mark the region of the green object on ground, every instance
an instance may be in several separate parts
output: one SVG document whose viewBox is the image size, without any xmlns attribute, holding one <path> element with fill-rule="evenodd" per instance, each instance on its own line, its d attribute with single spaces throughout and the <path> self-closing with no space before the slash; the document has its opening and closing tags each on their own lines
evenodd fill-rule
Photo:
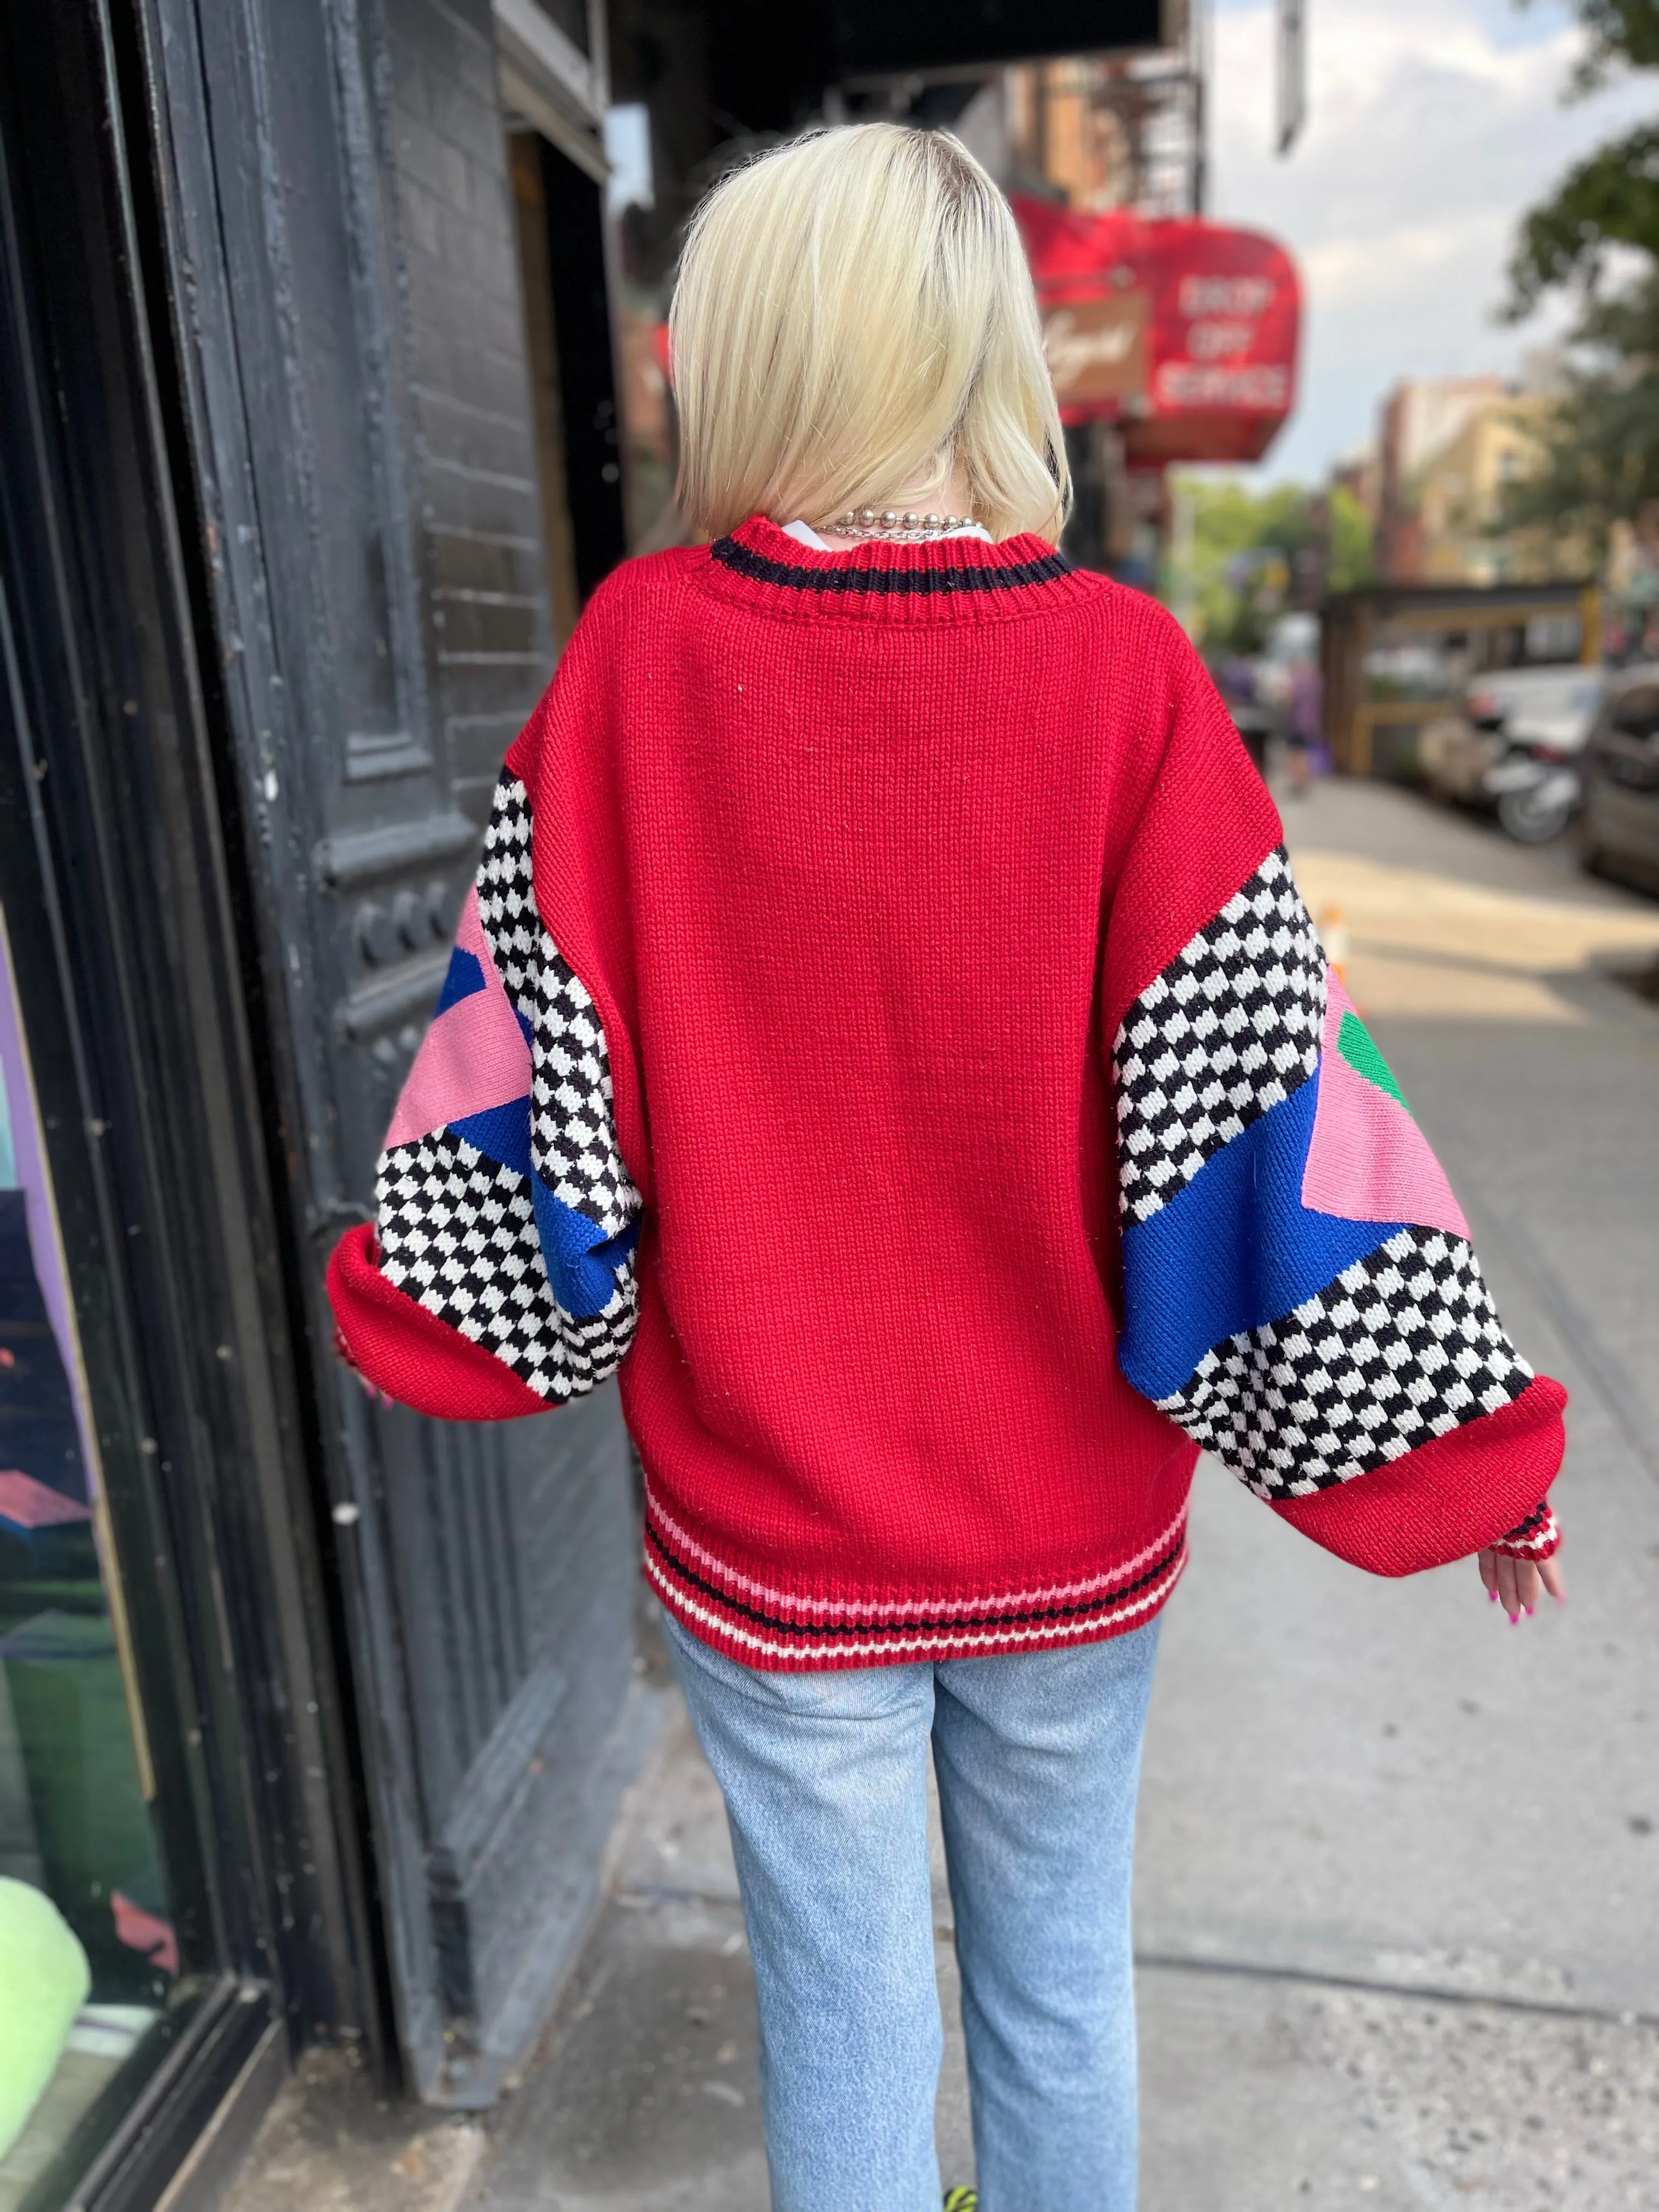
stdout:
<svg viewBox="0 0 1659 2212">
<path fill-rule="evenodd" d="M 30 1884 L 0 1876 L 0 2158 L 10 2148 L 53 2074 L 72 2023 L 91 1990 L 90 1969 L 83 1947 L 48 1897 Z"/>
<path fill-rule="evenodd" d="M 1339 1030 L 1338 1048 L 1341 1055 L 1359 1074 L 1390 1096 L 1409 1112 L 1409 1106 L 1391 1070 L 1360 1018 L 1352 1012 L 1345 1013 Z"/>
</svg>

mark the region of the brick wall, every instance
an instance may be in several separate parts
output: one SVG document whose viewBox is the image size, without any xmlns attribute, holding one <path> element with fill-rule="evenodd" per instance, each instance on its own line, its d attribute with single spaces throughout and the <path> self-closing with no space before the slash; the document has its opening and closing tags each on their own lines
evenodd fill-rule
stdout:
<svg viewBox="0 0 1659 2212">
<path fill-rule="evenodd" d="M 414 414 L 414 502 L 418 531 L 434 733 L 445 744 L 456 803 L 477 820 L 485 818 L 501 757 L 541 695 L 553 663 L 520 279 L 489 0 L 386 0 L 391 64 L 388 108 L 398 207 L 406 361 Z"/>
<path fill-rule="evenodd" d="M 586 1924 L 623 1768 L 607 1748 L 631 1682 L 638 1549 L 628 1462 L 614 1385 L 548 1420 L 475 1429 L 423 1423 L 397 1472 L 394 1567 L 417 1731 L 427 1859 L 450 2017 L 483 2042 L 484 2059 L 465 2062 L 463 2043 L 446 2062 L 495 2064 L 534 2024 Z M 477 823 L 485 820 L 502 755 L 535 706 L 554 663 L 517 232 L 496 83 L 489 0 L 380 0 L 390 62 L 381 111 L 392 173 L 404 368 L 412 418 L 409 453 L 434 742 L 442 749 L 453 801 Z M 514 1786 L 497 1801 L 489 1793 L 509 1768 Z"/>
</svg>

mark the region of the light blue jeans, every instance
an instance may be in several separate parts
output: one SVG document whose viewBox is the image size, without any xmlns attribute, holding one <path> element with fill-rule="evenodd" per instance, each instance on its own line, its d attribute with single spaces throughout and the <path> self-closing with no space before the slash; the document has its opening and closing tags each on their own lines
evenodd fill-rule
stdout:
<svg viewBox="0 0 1659 2212">
<path fill-rule="evenodd" d="M 665 1616 L 664 1627 L 697 1733 L 726 1798 L 759 2000 L 763 2106 L 775 2212 L 939 2212 L 933 2119 L 941 2051 L 927 1837 L 926 1759 L 930 1736 L 938 1774 L 960 1978 L 982 2212 L 1133 2212 L 1136 2195 L 1136 2061 L 1129 1911 L 1133 1824 L 1142 1733 L 1158 1625 L 1091 1646 L 804 1674 L 757 1671 L 727 1660 Z"/>
</svg>

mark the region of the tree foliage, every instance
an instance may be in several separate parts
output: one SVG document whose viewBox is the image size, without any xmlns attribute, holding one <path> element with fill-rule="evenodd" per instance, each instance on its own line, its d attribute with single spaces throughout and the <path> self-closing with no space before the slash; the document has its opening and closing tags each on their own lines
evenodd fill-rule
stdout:
<svg viewBox="0 0 1659 2212">
<path fill-rule="evenodd" d="M 1499 532 L 1540 526 L 1583 538 L 1604 554 L 1614 524 L 1630 523 L 1655 551 L 1659 551 L 1659 274 L 1658 268 L 1618 297 L 1589 301 L 1575 332 L 1575 356 L 1562 397 L 1541 427 L 1540 466 L 1509 487 L 1493 526 Z"/>
<path fill-rule="evenodd" d="M 1190 574 L 1184 579 L 1196 603 L 1200 636 L 1206 647 L 1248 653 L 1260 650 L 1273 617 L 1291 600 L 1315 556 L 1320 586 L 1341 591 L 1370 580 L 1373 574 L 1371 521 L 1358 499 L 1341 485 L 1322 494 L 1292 483 L 1257 492 L 1234 478 L 1190 478 L 1182 487 L 1192 511 Z"/>
<path fill-rule="evenodd" d="M 1592 290 L 1603 272 L 1610 248 L 1629 246 L 1659 260 L 1659 127 L 1644 125 L 1607 144 L 1568 172 L 1551 198 L 1524 217 L 1510 265 L 1510 315 L 1516 319 L 1529 313 L 1545 291 L 1572 283 Z M 1576 0 L 1575 12 L 1587 36 L 1585 48 L 1565 89 L 1568 99 L 1584 97 L 1624 70 L 1659 69 L 1659 0 Z"/>
<path fill-rule="evenodd" d="M 1508 314 L 1516 320 L 1529 313 L 1547 291 L 1571 287 L 1582 294 L 1581 312 L 1569 340 L 1569 367 L 1561 399 L 1540 428 L 1541 465 L 1528 479 L 1510 487 L 1494 526 L 1498 530 L 1540 526 L 1579 534 L 1604 547 L 1615 524 L 1631 523 L 1645 537 L 1659 538 L 1659 123 L 1640 125 L 1604 145 L 1567 173 L 1552 196 L 1523 219 L 1509 266 Z M 1585 50 L 1565 89 L 1570 99 L 1593 91 L 1622 69 L 1659 70 L 1659 0 L 1577 0 L 1576 11 L 1587 36 Z M 1602 284 L 1616 249 L 1634 250 L 1648 265 L 1622 289 L 1609 297 Z"/>
<path fill-rule="evenodd" d="M 1586 50 L 1572 73 L 1567 89 L 1569 98 L 1581 97 L 1601 88 L 1620 67 L 1659 68 L 1659 9 L 1651 0 L 1578 0 L 1577 15 L 1588 36 Z"/>
<path fill-rule="evenodd" d="M 1518 320 L 1531 312 L 1547 290 L 1576 283 L 1593 292 L 1613 247 L 1633 248 L 1659 261 L 1659 125 L 1642 125 L 1602 147 L 1567 173 L 1552 198 L 1524 216 L 1509 267 L 1510 296 L 1506 313 Z"/>
</svg>

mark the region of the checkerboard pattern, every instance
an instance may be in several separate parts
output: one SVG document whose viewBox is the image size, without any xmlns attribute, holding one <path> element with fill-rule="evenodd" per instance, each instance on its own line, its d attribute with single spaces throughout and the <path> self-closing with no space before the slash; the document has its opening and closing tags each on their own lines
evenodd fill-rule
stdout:
<svg viewBox="0 0 1659 2212">
<path fill-rule="evenodd" d="M 381 1158 L 377 1193 L 377 1231 L 385 1276 L 441 1320 L 497 1357 L 538 1395 L 554 1403 L 592 1389 L 613 1372 L 631 1342 L 637 1322 L 638 1290 L 631 1256 L 616 1269 L 616 1293 L 600 1315 L 579 1320 L 557 1304 L 534 1218 L 531 1180 L 443 1129 L 399 1146 Z M 640 1212 L 641 1201 L 623 1164 L 615 1130 L 606 1042 L 592 1000 L 545 930 L 535 904 L 532 869 L 532 816 L 524 784 L 504 773 L 498 788 L 477 878 L 481 921 L 508 997 L 529 1033 L 532 1056 L 531 1158 L 537 1173 L 561 1200 L 616 1236 Z"/>
<path fill-rule="evenodd" d="M 1203 1358 L 1184 1389 L 1158 1402 L 1187 1432 L 1215 1454 L 1256 1493 L 1267 1500 L 1304 1495 L 1347 1481 L 1518 1398 L 1534 1376 L 1503 1331 L 1469 1245 L 1446 1232 L 1408 1226 L 1280 1320 L 1224 1340 Z"/>
<path fill-rule="evenodd" d="M 602 1024 L 589 994 L 544 930 L 541 963 L 535 979 L 532 1029 L 532 1154 L 538 1172 L 563 1202 L 599 1224 L 609 1237 L 619 1233 L 641 1211 L 641 1200 L 623 1165 L 614 1124 L 611 1084 Z"/>
<path fill-rule="evenodd" d="M 520 781 L 504 771 L 499 781 L 485 836 L 477 882 L 481 919 L 508 997 L 525 1020 L 533 1015 L 533 983 L 542 927 L 534 900 L 532 855 L 532 817 L 526 789 Z"/>
<path fill-rule="evenodd" d="M 1212 921 L 1196 934 L 1131 1006 L 1121 1025 L 1113 1055 L 1118 1106 L 1121 1206 L 1125 1226 L 1148 1219 L 1192 1180 L 1212 1156 L 1310 1078 L 1316 1063 L 1326 1006 L 1325 955 L 1280 849 L 1272 854 Z"/>
<path fill-rule="evenodd" d="M 532 816 L 524 784 L 506 773 L 500 781 L 478 875 L 481 921 L 509 997 L 530 1029 L 532 1064 L 532 1158 L 537 1171 L 562 1201 L 599 1224 L 608 1237 L 618 1234 L 640 1212 L 642 1202 L 623 1164 L 615 1129 L 611 1077 L 604 1030 L 592 1000 L 544 927 L 535 903 L 532 868 Z"/>
<path fill-rule="evenodd" d="M 489 1158 L 446 1128 L 395 1148 L 381 1159 L 376 1196 L 380 1262 L 385 1277 L 432 1313 L 499 1358 L 538 1395 L 554 1404 L 591 1390 L 614 1371 L 632 1340 L 637 1320 L 638 1292 L 631 1262 L 617 1270 L 616 1294 L 602 1313 L 588 1320 L 576 1320 L 558 1306 L 552 1294 L 534 1218 L 530 1178 Z"/>
</svg>

